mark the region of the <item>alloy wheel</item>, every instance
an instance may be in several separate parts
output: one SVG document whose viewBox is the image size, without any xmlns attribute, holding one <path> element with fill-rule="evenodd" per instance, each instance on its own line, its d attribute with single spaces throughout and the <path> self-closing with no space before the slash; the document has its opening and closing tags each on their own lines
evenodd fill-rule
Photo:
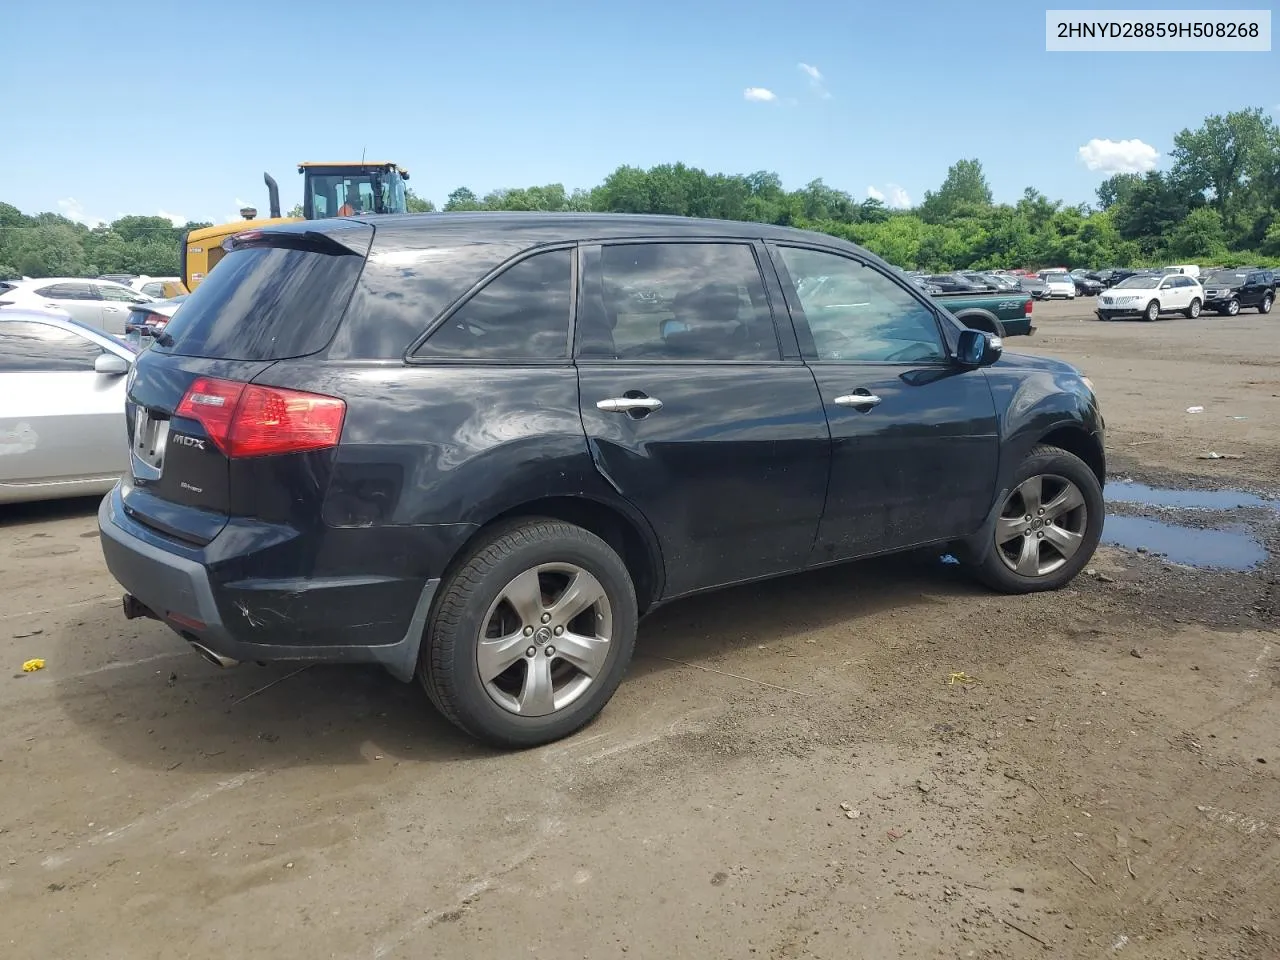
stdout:
<svg viewBox="0 0 1280 960">
<path fill-rule="evenodd" d="M 605 589 L 594 575 L 572 563 L 545 563 L 526 570 L 508 583 L 499 593 L 486 614 L 477 646 L 476 663 L 479 677 L 492 700 L 504 709 L 519 716 L 544 717 L 567 707 L 581 697 L 605 670 L 613 627 L 612 610 Z"/>
<path fill-rule="evenodd" d="M 1072 481 L 1058 475 L 1038 475 L 1024 480 L 1007 497 L 995 526 L 995 548 L 1007 568 L 1023 577 L 1044 577 L 1057 571 L 1077 553 L 1084 540 L 1089 520 L 1084 495 Z"/>
</svg>

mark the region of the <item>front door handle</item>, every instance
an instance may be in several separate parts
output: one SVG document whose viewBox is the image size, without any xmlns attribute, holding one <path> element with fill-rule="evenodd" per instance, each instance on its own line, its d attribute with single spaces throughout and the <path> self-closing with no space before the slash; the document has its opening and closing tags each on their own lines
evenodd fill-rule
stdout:
<svg viewBox="0 0 1280 960">
<path fill-rule="evenodd" d="M 645 411 L 650 412 L 658 410 L 663 406 L 662 402 L 656 398 L 644 397 L 620 397 L 598 401 L 596 405 L 598 409 L 605 412 L 628 413 L 635 411 Z"/>
<path fill-rule="evenodd" d="M 836 397 L 833 402 L 838 405 L 855 407 L 868 406 L 874 406 L 881 403 L 882 398 L 878 396 L 868 393 L 859 394 L 855 393 Z"/>
</svg>

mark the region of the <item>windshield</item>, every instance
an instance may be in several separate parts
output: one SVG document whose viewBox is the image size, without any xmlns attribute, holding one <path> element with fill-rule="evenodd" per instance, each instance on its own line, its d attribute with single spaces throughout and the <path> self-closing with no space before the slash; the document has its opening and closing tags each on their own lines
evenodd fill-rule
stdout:
<svg viewBox="0 0 1280 960">
<path fill-rule="evenodd" d="M 308 210 L 311 219 L 367 214 L 406 212 L 406 191 L 403 178 L 396 172 L 360 171 L 354 170 L 347 172 L 337 172 L 328 174 L 308 173 L 306 184 L 307 195 L 304 199 L 304 211 Z"/>
<path fill-rule="evenodd" d="M 1051 274 L 1046 274 L 1044 278 L 1046 282 L 1055 283 L 1067 283 L 1072 282 L 1071 277 L 1065 273 L 1049 273 Z"/>
<path fill-rule="evenodd" d="M 1123 280 L 1114 287 L 1117 289 L 1135 289 L 1156 288 L 1163 278 L 1158 276 L 1148 275 L 1134 275 Z"/>
<path fill-rule="evenodd" d="M 1214 284 L 1236 285 L 1244 282 L 1247 272 L 1243 271 L 1228 271 L 1215 272 L 1209 275 L 1207 279 L 1209 283 Z"/>
</svg>

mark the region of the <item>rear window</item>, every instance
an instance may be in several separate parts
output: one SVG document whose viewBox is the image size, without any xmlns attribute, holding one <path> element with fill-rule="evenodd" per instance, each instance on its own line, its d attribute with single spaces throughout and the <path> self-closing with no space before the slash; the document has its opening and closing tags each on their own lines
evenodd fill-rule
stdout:
<svg viewBox="0 0 1280 960">
<path fill-rule="evenodd" d="M 178 355 L 250 361 L 271 361 L 307 356 L 325 348 L 337 329 L 365 261 L 362 255 L 270 246 L 254 246 L 229 252 L 189 297 L 166 329 L 166 336 L 155 348 Z"/>
</svg>

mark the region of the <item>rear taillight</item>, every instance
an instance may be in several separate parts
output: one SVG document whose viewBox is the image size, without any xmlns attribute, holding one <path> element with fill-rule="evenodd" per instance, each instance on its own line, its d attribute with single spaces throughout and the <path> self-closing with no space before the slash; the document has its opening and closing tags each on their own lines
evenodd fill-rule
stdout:
<svg viewBox="0 0 1280 960">
<path fill-rule="evenodd" d="M 213 443 L 230 458 L 250 457 L 321 450 L 336 446 L 339 440 L 345 415 L 345 403 L 340 399 L 293 390 L 201 377 L 192 383 L 175 412 L 176 416 L 192 419 L 200 423 Z"/>
<path fill-rule="evenodd" d="M 157 332 L 162 331 L 166 326 L 170 318 L 158 315 L 156 315 L 150 320 L 149 325 L 151 329 Z"/>
<path fill-rule="evenodd" d="M 1033 311 L 1033 301 L 1029 298 L 1024 305 L 1024 315 L 1031 315 Z"/>
</svg>

